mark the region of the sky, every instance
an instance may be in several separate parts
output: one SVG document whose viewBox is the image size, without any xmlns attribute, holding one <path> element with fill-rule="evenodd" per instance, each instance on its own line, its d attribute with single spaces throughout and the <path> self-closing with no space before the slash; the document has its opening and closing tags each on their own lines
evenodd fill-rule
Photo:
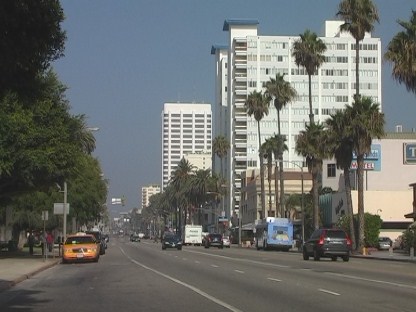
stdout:
<svg viewBox="0 0 416 312">
<path fill-rule="evenodd" d="M 128 211 L 135 207 L 141 207 L 141 187 L 151 184 L 161 184 L 162 174 L 161 113 L 165 102 L 191 102 L 215 104 L 215 58 L 210 52 L 213 44 L 228 45 L 227 32 L 222 31 L 225 19 L 240 18 L 259 20 L 258 35 L 298 35 L 309 29 L 322 36 L 324 20 L 335 20 L 339 0 L 131 0 L 60 0 L 66 18 L 62 26 L 67 34 L 65 56 L 52 64 L 59 78 L 68 88 L 66 95 L 74 115 L 85 114 L 88 126 L 100 128 L 94 132 L 96 140 L 96 149 L 93 155 L 99 159 L 105 177 L 109 182 L 107 205 L 112 215 Z M 394 131 L 396 125 L 402 125 L 405 132 L 416 128 L 416 96 L 408 92 L 403 85 L 399 85 L 391 78 L 391 65 L 385 62 L 382 73 L 382 109 L 385 115 L 387 131 Z M 372 36 L 381 38 L 383 52 L 394 35 L 403 29 L 397 24 L 397 19 L 410 21 L 412 9 L 416 10 L 416 0 L 373 0 L 379 10 L 380 24 L 376 24 Z M 111 205 L 111 198 L 126 198 L 126 206 Z"/>
</svg>

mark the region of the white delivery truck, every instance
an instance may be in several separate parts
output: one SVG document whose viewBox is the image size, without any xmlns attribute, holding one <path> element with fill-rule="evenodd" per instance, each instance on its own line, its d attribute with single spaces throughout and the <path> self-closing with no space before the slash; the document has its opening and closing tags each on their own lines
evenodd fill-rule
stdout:
<svg viewBox="0 0 416 312">
<path fill-rule="evenodd" d="M 202 226 L 200 225 L 185 225 L 185 231 L 183 243 L 185 245 L 202 245 Z"/>
</svg>

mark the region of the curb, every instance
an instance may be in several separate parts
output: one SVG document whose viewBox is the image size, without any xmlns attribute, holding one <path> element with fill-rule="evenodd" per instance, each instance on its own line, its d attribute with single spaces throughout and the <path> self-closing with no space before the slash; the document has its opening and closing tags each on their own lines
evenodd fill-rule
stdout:
<svg viewBox="0 0 416 312">
<path fill-rule="evenodd" d="M 8 289 L 9 289 L 23 281 L 29 279 L 39 273 L 60 263 L 61 261 L 60 259 L 56 259 L 56 260 L 46 264 L 38 269 L 26 274 L 23 274 L 20 276 L 11 281 L 5 281 L 1 283 L 0 284 L 0 293 Z"/>
</svg>

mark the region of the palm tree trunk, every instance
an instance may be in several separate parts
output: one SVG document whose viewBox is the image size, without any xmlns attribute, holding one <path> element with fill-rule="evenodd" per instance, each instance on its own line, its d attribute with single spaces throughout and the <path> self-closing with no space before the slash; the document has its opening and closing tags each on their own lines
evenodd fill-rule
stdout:
<svg viewBox="0 0 416 312">
<path fill-rule="evenodd" d="M 265 204 L 265 193 L 264 172 L 263 159 L 262 154 L 261 156 L 259 152 L 260 164 L 260 169 L 261 189 L 261 202 L 262 214 L 262 218 L 265 218 L 265 211 L 266 213 Z M 258 125 L 259 145 L 259 150 L 260 152 L 261 144 L 261 136 L 260 127 L 260 123 L 258 120 Z"/>
<path fill-rule="evenodd" d="M 356 39 L 356 67 L 356 90 L 355 99 L 357 100 L 359 96 L 359 39 Z"/>
<path fill-rule="evenodd" d="M 309 103 L 310 115 L 309 113 L 310 123 L 311 125 L 314 124 L 314 117 L 312 103 L 312 87 L 311 85 L 312 81 L 311 76 L 312 75 L 308 74 L 309 88 Z"/>
<path fill-rule="evenodd" d="M 283 156 L 281 153 L 279 156 L 279 162 L 280 180 L 280 199 L 281 213 L 281 217 L 285 217 L 285 193 L 284 188 L 283 169 Z"/>
<path fill-rule="evenodd" d="M 352 203 L 351 189 L 350 174 L 349 168 L 345 168 L 344 171 L 344 179 L 346 196 L 347 214 L 349 219 L 350 237 L 350 238 L 352 242 L 352 247 L 355 251 L 356 245 L 355 232 L 354 221 L 354 217 Z"/>
<path fill-rule="evenodd" d="M 278 170 L 277 159 L 276 157 L 275 172 L 275 180 L 274 178 L 275 184 L 275 206 L 276 216 L 278 216 L 279 212 L 279 193 L 278 174 Z"/>
<path fill-rule="evenodd" d="M 281 153 L 279 156 L 279 162 L 280 182 L 280 205 L 281 207 L 280 214 L 282 218 L 285 217 L 285 204 L 284 199 L 285 201 L 284 194 L 284 188 L 283 169 L 283 156 Z M 278 132 L 279 136 L 281 135 L 280 118 L 280 111 L 278 110 L 277 109 L 278 127 Z M 277 184 L 277 179 L 276 182 Z"/>
<path fill-rule="evenodd" d="M 271 216 L 272 212 L 272 196 L 271 187 L 272 169 L 272 164 L 271 159 L 268 159 L 268 185 L 269 209 L 268 216 Z M 270 157 L 271 157 L 271 155 L 267 155 Z"/>
<path fill-rule="evenodd" d="M 359 236 L 358 249 L 361 250 L 364 246 L 365 248 L 365 235 L 364 231 L 365 227 L 364 208 L 364 183 L 363 179 L 364 165 L 364 157 L 361 153 L 361 155 L 357 155 L 357 161 L 358 167 L 357 171 L 358 179 L 358 210 L 359 232 Z"/>
<path fill-rule="evenodd" d="M 319 218 L 319 189 L 320 185 L 319 176 L 322 171 L 322 165 L 314 161 L 312 169 L 312 178 L 313 184 L 312 188 L 313 196 L 313 215 L 314 229 L 319 229 L 319 223 L 320 225 Z"/>
</svg>

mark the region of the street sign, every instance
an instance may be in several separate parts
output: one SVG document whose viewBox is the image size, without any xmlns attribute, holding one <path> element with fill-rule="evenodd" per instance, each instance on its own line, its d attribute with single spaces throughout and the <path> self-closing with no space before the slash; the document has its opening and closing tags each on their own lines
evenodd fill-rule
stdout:
<svg viewBox="0 0 416 312">
<path fill-rule="evenodd" d="M 54 203 L 54 214 L 57 215 L 63 215 L 64 205 L 63 203 Z M 69 213 L 70 206 L 68 202 L 66 205 L 66 215 L 70 214 Z"/>
<path fill-rule="evenodd" d="M 42 211 L 42 221 L 47 221 L 48 219 L 48 211 Z"/>
</svg>

